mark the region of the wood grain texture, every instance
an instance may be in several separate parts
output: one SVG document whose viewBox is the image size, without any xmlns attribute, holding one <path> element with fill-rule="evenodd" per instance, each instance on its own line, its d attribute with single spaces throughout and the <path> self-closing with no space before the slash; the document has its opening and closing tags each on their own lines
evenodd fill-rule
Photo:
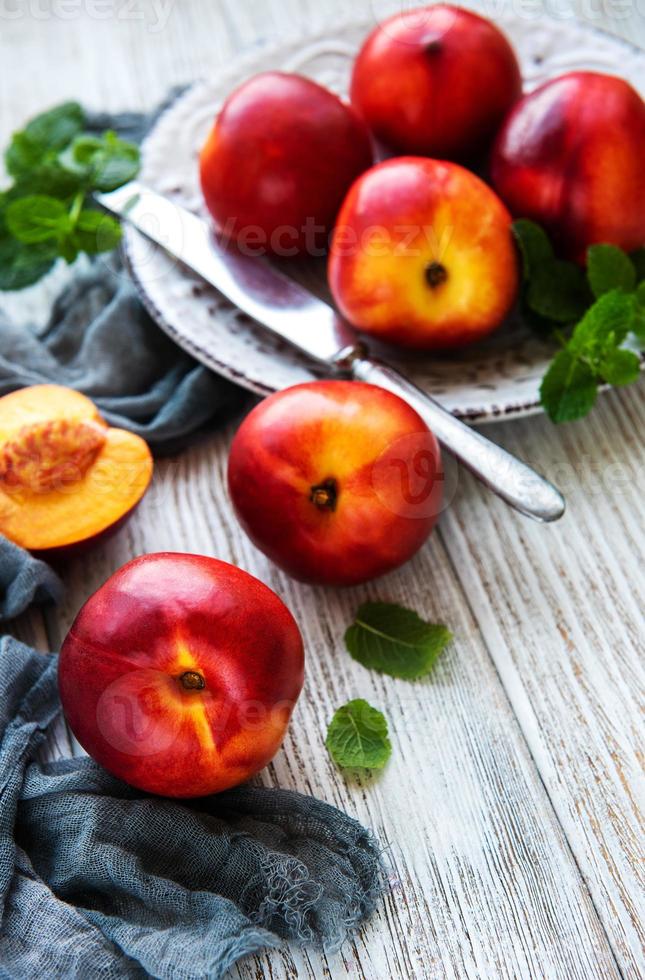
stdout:
<svg viewBox="0 0 645 980">
<path fill-rule="evenodd" d="M 67 629 L 80 603 L 117 567 L 134 555 L 156 550 L 186 550 L 209 554 L 242 566 L 270 585 L 291 608 L 305 634 L 308 662 L 306 687 L 284 749 L 263 777 L 266 781 L 317 795 L 339 806 L 373 828 L 386 847 L 392 888 L 383 906 L 356 943 L 326 963 L 332 974 L 376 978 L 391 976 L 601 977 L 618 975 L 610 948 L 539 778 L 440 536 L 408 568 L 369 587 L 340 593 L 298 585 L 279 572 L 240 535 L 227 498 L 223 473 L 231 431 L 158 467 L 152 489 L 123 533 L 103 550 L 68 568 L 68 597 L 59 610 L 60 629 Z M 392 599 L 419 610 L 432 619 L 449 621 L 457 637 L 430 681 L 411 685 L 371 673 L 349 659 L 341 638 L 358 605 L 367 597 Z M 393 737 L 394 759 L 381 777 L 349 782 L 335 770 L 323 746 L 324 731 L 336 707 L 353 697 L 364 697 L 387 713 Z M 274 976 L 324 975 L 325 959 L 292 951 L 287 960 L 272 953 L 261 959 Z M 239 977 L 253 977 L 257 962 L 238 967 Z"/>
<path fill-rule="evenodd" d="M 163 549 L 197 551 L 239 563 L 281 593 L 303 627 L 308 651 L 308 681 L 287 744 L 263 779 L 319 795 L 371 825 L 387 846 L 392 887 L 377 915 L 356 940 L 334 956 L 286 949 L 244 962 L 232 974 L 240 978 L 357 977 L 373 980 L 415 977 L 603 978 L 643 976 L 638 908 L 642 729 L 642 596 L 643 385 L 602 398 L 592 418 L 558 430 L 541 418 L 488 428 L 487 433 L 558 481 L 569 495 L 569 514 L 560 525 L 542 529 L 512 514 L 466 476 L 460 476 L 456 498 L 429 546 L 409 567 L 367 589 L 334 594 L 293 584 L 268 564 L 241 534 L 229 510 L 223 476 L 231 430 L 158 467 L 153 487 L 133 521 L 104 549 L 66 569 L 67 599 L 59 611 L 25 616 L 17 626 L 21 638 L 43 649 L 55 648 L 82 602 L 118 566 L 138 554 Z M 72 23 L 58 16 L 0 20 L 0 135 L 4 139 L 26 116 L 58 100 L 74 96 L 99 109 L 150 107 L 173 85 L 189 81 L 230 59 L 235 51 L 268 41 L 343 12 L 342 0 L 224 0 L 174 0 L 162 28 L 157 5 L 140 0 L 137 20 L 117 15 L 98 21 L 85 12 Z M 414 686 L 373 675 L 352 662 L 341 646 L 344 629 L 363 596 L 398 600 L 450 625 L 457 637 L 431 681 Z M 333 768 L 322 743 L 326 724 L 337 705 L 359 695 L 386 710 L 393 730 L 394 758 L 381 778 L 349 783 Z M 615 4 L 594 13 L 592 19 L 645 46 L 645 28 L 637 3 Z M 50 744 L 51 755 L 75 751 L 61 727 Z M 382 9 L 377 0 L 360 0 L 361 10 Z"/>
<path fill-rule="evenodd" d="M 645 410 L 642 384 L 626 392 L 605 395 L 588 421 L 556 430 L 544 419 L 497 427 L 500 440 L 517 454 L 530 444 L 532 458 L 567 491 L 569 513 L 556 527 L 540 528 L 517 519 L 465 477 L 460 501 L 444 518 L 441 534 L 543 780 L 626 975 L 642 976 L 644 939 L 642 898 L 644 881 L 643 814 L 645 799 L 642 766 L 642 709 L 645 693 L 643 662 L 643 609 L 645 605 L 642 570 L 645 559 L 642 500 L 643 494 Z"/>
</svg>

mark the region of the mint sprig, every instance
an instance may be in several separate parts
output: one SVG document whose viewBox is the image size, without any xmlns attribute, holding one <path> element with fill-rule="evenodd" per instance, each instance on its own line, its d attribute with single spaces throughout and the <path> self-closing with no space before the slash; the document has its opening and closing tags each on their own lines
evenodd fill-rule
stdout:
<svg viewBox="0 0 645 980">
<path fill-rule="evenodd" d="M 6 168 L 14 182 L 0 197 L 0 290 L 16 290 L 32 285 L 49 272 L 56 260 L 62 258 L 71 264 L 81 252 L 91 255 L 112 250 L 120 242 L 121 230 L 117 221 L 94 208 L 89 196 L 92 192 L 113 190 L 134 178 L 139 170 L 139 149 L 109 131 L 100 136 L 84 132 L 86 121 L 82 108 L 75 102 L 67 102 L 38 116 L 13 136 L 5 155 Z"/>
<path fill-rule="evenodd" d="M 444 625 L 426 623 L 415 612 L 395 604 L 380 602 L 367 602 L 360 607 L 354 623 L 346 630 L 345 641 L 349 654 L 365 667 L 396 678 L 413 681 L 425 676 L 432 670 L 441 652 L 452 639 L 452 634 Z"/>
<path fill-rule="evenodd" d="M 383 714 L 363 699 L 355 699 L 336 711 L 329 725 L 325 744 L 334 762 L 341 768 L 356 769 L 382 769 L 390 758 L 392 749 L 388 734 L 388 724 Z"/>
<path fill-rule="evenodd" d="M 640 374 L 640 359 L 637 351 L 645 345 L 645 248 L 630 255 L 613 245 L 600 243 L 588 249 L 586 271 L 573 263 L 558 259 L 544 230 L 532 222 L 522 218 L 514 223 L 513 230 L 521 254 L 523 267 L 522 306 L 525 319 L 542 333 L 548 333 L 561 345 L 543 380 L 540 391 L 541 401 L 549 417 L 556 423 L 577 419 L 586 415 L 595 403 L 599 386 L 603 384 L 622 385 L 632 383 Z"/>
<path fill-rule="evenodd" d="M 618 247 L 608 244 L 599 244 L 589 248 L 587 262 L 587 274 L 594 297 L 598 299 L 610 291 L 617 289 L 627 293 L 635 291 L 637 281 L 637 275 L 635 266 L 629 256 Z"/>
</svg>

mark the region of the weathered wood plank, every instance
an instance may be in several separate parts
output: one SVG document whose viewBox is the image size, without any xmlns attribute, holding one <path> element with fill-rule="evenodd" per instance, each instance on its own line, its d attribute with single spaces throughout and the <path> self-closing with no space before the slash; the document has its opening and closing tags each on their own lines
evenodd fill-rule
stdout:
<svg viewBox="0 0 645 980">
<path fill-rule="evenodd" d="M 459 499 L 429 548 L 409 568 L 369 590 L 334 595 L 293 585 L 261 559 L 237 529 L 229 510 L 222 478 L 227 435 L 159 467 L 154 489 L 131 524 L 104 551 L 69 567 L 69 595 L 59 617 L 48 617 L 49 641 L 36 618 L 20 624 L 23 638 L 44 648 L 54 644 L 88 593 L 124 561 L 146 550 L 191 550 L 219 555 L 253 571 L 284 595 L 305 628 L 309 658 L 308 685 L 285 748 L 264 778 L 330 799 L 373 827 L 389 845 L 393 890 L 372 923 L 342 954 L 326 957 L 287 950 L 242 964 L 237 977 L 501 977 L 617 977 L 614 959 L 556 817 L 562 822 L 625 974 L 638 976 L 632 903 L 638 893 L 633 861 L 636 821 L 634 688 L 640 677 L 634 655 L 642 631 L 632 593 L 640 566 L 634 557 L 642 545 L 637 487 L 642 471 L 632 465 L 644 414 L 637 390 L 607 399 L 588 422 L 556 432 L 542 419 L 496 429 L 506 445 L 570 480 L 571 511 L 561 529 L 535 528 L 515 518 L 465 478 Z M 347 11 L 341 0 L 264 0 L 184 1 L 170 5 L 168 21 L 159 25 L 152 2 L 139 3 L 140 19 L 82 17 L 73 21 L 28 15 L 1 24 L 0 133 L 3 137 L 29 114 L 67 96 L 107 109 L 149 107 L 173 85 L 207 73 L 243 46 L 274 39 Z M 432 682 L 412 687 L 373 676 L 352 663 L 342 649 L 341 634 L 362 594 L 393 598 L 449 622 L 459 636 Z M 349 785 L 332 767 L 321 743 L 325 725 L 338 703 L 361 694 L 386 709 L 394 731 L 395 758 L 382 779 Z M 592 12 L 625 36 L 645 44 L 645 25 L 633 3 L 621 11 Z M 608 458 L 616 465 L 609 493 L 596 494 L 592 474 Z M 360 0 L 360 10 L 381 9 L 376 0 Z M 555 808 L 554 814 L 533 764 L 534 759 Z M 67 751 L 62 739 L 54 751 Z"/>
<path fill-rule="evenodd" d="M 444 518 L 441 535 L 560 820 L 625 974 L 636 977 L 643 972 L 643 844 L 642 707 L 645 693 L 643 611 L 645 604 L 642 571 L 645 554 L 642 502 L 642 477 L 644 470 L 645 388 L 642 382 L 629 390 L 604 396 L 589 420 L 557 430 L 543 418 L 496 427 L 493 433 L 513 451 L 530 455 L 531 461 L 566 485 L 569 511 L 562 523 L 545 529 L 519 519 L 464 477 L 459 503 Z"/>
<path fill-rule="evenodd" d="M 267 781 L 317 795 L 341 807 L 374 829 L 388 849 L 392 889 L 379 913 L 352 946 L 326 960 L 313 953 L 272 954 L 239 967 L 238 977 L 253 977 L 260 964 L 272 976 L 356 975 L 372 978 L 388 976 L 605 977 L 618 975 L 607 941 L 542 786 L 443 545 L 439 537 L 406 569 L 370 587 L 338 593 L 292 583 L 249 544 L 237 527 L 226 495 L 224 473 L 230 431 L 176 458 L 159 464 L 152 489 L 128 527 L 102 550 L 68 567 L 68 597 L 59 611 L 62 629 L 68 625 L 83 600 L 115 569 L 132 556 L 152 550 L 186 550 L 209 554 L 241 565 L 264 580 L 284 598 L 304 630 L 308 656 L 308 679 L 286 746 L 264 776 Z M 412 685 L 371 674 L 352 661 L 343 649 L 342 635 L 360 601 L 367 596 L 396 600 L 449 623 L 458 637 L 430 682 Z M 382 777 L 348 782 L 333 766 L 323 746 L 325 727 L 337 705 L 360 695 L 386 711 L 393 732 L 394 758 Z"/>
</svg>

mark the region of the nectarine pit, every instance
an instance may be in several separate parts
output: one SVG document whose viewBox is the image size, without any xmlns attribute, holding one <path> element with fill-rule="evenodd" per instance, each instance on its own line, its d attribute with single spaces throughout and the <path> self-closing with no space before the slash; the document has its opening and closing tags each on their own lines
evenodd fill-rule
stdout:
<svg viewBox="0 0 645 980">
<path fill-rule="evenodd" d="M 180 682 L 185 690 L 194 691 L 204 690 L 206 686 L 205 677 L 197 671 L 186 671 L 179 678 Z"/>
<path fill-rule="evenodd" d="M 321 511 L 328 510 L 333 512 L 336 508 L 338 496 L 338 485 L 336 480 L 332 478 L 328 478 L 320 484 L 312 487 L 309 500 Z"/>
<path fill-rule="evenodd" d="M 26 425 L 19 429 L 15 437 L 6 443 L 0 452 L 0 487 L 6 492 L 16 489 L 28 490 L 37 493 L 46 493 L 80 481 L 93 463 L 106 438 L 104 427 L 90 421 L 57 419 Z"/>
<path fill-rule="evenodd" d="M 425 267 L 425 276 L 427 284 L 433 289 L 437 288 L 448 280 L 448 271 L 439 261 L 433 261 Z"/>
</svg>

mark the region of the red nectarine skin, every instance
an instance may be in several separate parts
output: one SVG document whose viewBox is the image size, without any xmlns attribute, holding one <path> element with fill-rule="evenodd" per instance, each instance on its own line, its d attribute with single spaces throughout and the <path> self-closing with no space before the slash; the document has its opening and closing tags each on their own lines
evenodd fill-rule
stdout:
<svg viewBox="0 0 645 980">
<path fill-rule="evenodd" d="M 512 239 L 510 214 L 494 192 L 477 177 L 457 164 L 414 157 L 402 157 L 382 163 L 366 173 L 354 183 L 339 215 L 329 261 L 329 284 L 337 305 L 346 318 L 358 328 L 387 342 L 427 350 L 453 348 L 483 339 L 502 323 L 516 299 L 518 284 L 517 255 Z"/>
<path fill-rule="evenodd" d="M 59 688 L 65 714 L 75 736 L 92 757 L 119 778 L 143 790 L 172 797 L 197 797 L 217 792 L 243 782 L 266 765 L 278 750 L 303 683 L 303 646 L 298 628 L 288 609 L 270 589 L 244 571 L 215 559 L 195 555 L 159 554 L 140 557 L 119 570 L 82 607 L 62 647 L 59 665 Z"/>
<path fill-rule="evenodd" d="M 249 414 L 236 435 L 231 450 L 228 472 L 230 494 L 239 520 L 254 544 L 291 576 L 308 582 L 343 586 L 354 585 L 385 574 L 411 558 L 428 538 L 440 512 L 443 492 L 443 474 L 439 445 L 416 412 L 398 397 L 373 385 L 342 381 L 322 381 L 296 386 L 268 397 Z"/>
<path fill-rule="evenodd" d="M 379 140 L 398 153 L 425 155 L 448 159 L 465 160 L 477 155 L 490 143 L 505 115 L 521 94 L 521 77 L 517 59 L 508 41 L 495 25 L 474 13 L 450 5 L 438 4 L 398 14 L 382 23 L 369 37 L 355 63 L 351 88 L 352 103 Z"/>
<path fill-rule="evenodd" d="M 353 180 L 372 164 L 373 154 L 368 130 L 353 110 L 327 89 L 304 77 L 271 71 L 252 78 L 229 97 L 202 151 L 200 162 L 201 183 L 206 203 L 219 231 L 248 249 L 288 256 L 327 247 L 326 235 L 330 231 L 344 197 Z"/>
<path fill-rule="evenodd" d="M 630 252 L 645 243 L 645 103 L 638 93 L 623 79 L 591 72 L 573 72 L 548 82 L 524 98 L 512 111 L 499 136 L 493 156 L 491 175 L 495 187 L 515 216 L 534 219 L 546 228 L 563 254 L 582 263 L 589 245 L 596 243 L 612 243 Z"/>
</svg>

